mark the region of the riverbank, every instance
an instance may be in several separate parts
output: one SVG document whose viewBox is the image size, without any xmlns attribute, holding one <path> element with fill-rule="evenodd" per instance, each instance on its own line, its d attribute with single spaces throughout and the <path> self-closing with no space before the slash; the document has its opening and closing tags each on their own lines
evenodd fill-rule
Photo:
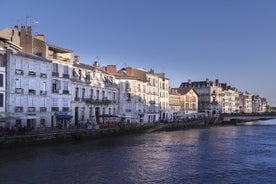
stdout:
<svg viewBox="0 0 276 184">
<path fill-rule="evenodd" d="M 218 118 L 195 120 L 190 120 L 179 122 L 173 122 L 165 124 L 160 123 L 148 124 L 144 125 L 120 126 L 112 128 L 103 129 L 95 130 L 82 129 L 70 130 L 62 130 L 54 132 L 37 133 L 25 135 L 4 136 L 0 137 L 0 146 L 13 144 L 38 144 L 60 142 L 77 141 L 89 139 L 97 139 L 105 137 L 117 136 L 130 134 L 159 132 L 164 131 L 170 131 L 191 129 L 200 128 L 207 128 L 213 126 L 238 125 L 237 124 L 242 122 L 251 121 L 264 120 L 271 119 L 271 117 L 266 118 L 262 117 L 246 118 L 242 117 L 242 118 L 231 119 L 230 121 L 223 121 L 223 118 Z"/>
</svg>

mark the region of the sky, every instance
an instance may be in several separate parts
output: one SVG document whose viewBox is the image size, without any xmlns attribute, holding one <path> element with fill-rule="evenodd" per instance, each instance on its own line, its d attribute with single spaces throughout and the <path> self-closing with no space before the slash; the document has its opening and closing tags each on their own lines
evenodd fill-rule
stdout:
<svg viewBox="0 0 276 184">
<path fill-rule="evenodd" d="M 60 0 L 15 0 L 1 2 L 0 29 L 28 24 L 33 27 L 33 33 L 40 33 L 45 35 L 47 42 L 65 48 L 73 50 L 75 55 L 79 55 L 81 62 L 91 64 L 98 59 L 101 66 L 116 65 L 118 69 L 128 66 L 136 68 L 153 69 L 157 73 L 164 73 L 170 80 L 170 87 L 178 87 L 181 83 L 189 80 L 196 81 L 201 81 L 207 78 L 211 80 L 219 79 L 220 82 L 226 83 L 243 91 L 247 91 L 254 95 L 259 95 L 267 98 L 269 105 L 276 106 L 276 10 L 276 0 L 270 0 L 80 0 L 76 1 Z"/>
</svg>

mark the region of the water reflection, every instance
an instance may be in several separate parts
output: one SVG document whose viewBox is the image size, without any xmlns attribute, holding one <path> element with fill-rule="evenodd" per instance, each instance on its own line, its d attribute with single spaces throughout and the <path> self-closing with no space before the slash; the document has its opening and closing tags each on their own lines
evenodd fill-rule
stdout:
<svg viewBox="0 0 276 184">
<path fill-rule="evenodd" d="M 226 127 L 214 127 L 206 129 L 195 129 L 191 130 L 135 135 L 72 143 L 27 147 L 15 147 L 8 149 L 0 150 L 0 183 L 256 183 L 256 181 L 263 183 L 273 183 L 276 179 L 274 175 L 276 168 L 276 126 L 228 126 Z"/>
</svg>

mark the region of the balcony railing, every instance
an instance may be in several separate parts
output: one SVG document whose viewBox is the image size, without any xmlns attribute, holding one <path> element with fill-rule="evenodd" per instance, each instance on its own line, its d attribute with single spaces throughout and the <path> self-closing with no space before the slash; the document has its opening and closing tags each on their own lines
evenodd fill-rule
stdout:
<svg viewBox="0 0 276 184">
<path fill-rule="evenodd" d="M 29 89 L 29 94 L 31 95 L 35 95 L 36 94 L 36 90 L 32 89 Z"/>
<path fill-rule="evenodd" d="M 21 107 L 17 106 L 16 108 L 15 106 L 15 112 L 23 112 L 23 107 Z"/>
<path fill-rule="evenodd" d="M 63 90 L 63 94 L 70 94 L 69 90 Z"/>
<path fill-rule="evenodd" d="M 36 72 L 32 71 L 29 71 L 28 75 L 31 76 L 36 76 Z"/>
<path fill-rule="evenodd" d="M 67 112 L 69 111 L 69 107 L 64 107 L 63 106 L 62 111 Z"/>
<path fill-rule="evenodd" d="M 47 110 L 47 108 L 45 107 L 40 107 L 40 112 L 46 112 Z"/>
<path fill-rule="evenodd" d="M 15 74 L 20 75 L 24 75 L 24 71 L 21 69 L 16 69 L 15 72 Z"/>
<path fill-rule="evenodd" d="M 45 73 L 40 73 L 40 77 L 43 78 L 47 78 L 47 74 Z"/>
<path fill-rule="evenodd" d="M 52 89 L 52 93 L 59 93 L 59 90 L 57 89 Z"/>
<path fill-rule="evenodd" d="M 52 72 L 52 76 L 57 77 L 59 77 L 59 73 L 57 72 Z"/>
<path fill-rule="evenodd" d="M 69 74 L 63 74 L 63 78 L 65 78 L 69 79 Z"/>
<path fill-rule="evenodd" d="M 23 88 L 16 88 L 15 91 L 15 93 L 19 94 L 23 94 L 24 91 Z"/>
<path fill-rule="evenodd" d="M 59 111 L 59 107 L 52 107 L 51 110 L 54 111 Z"/>
<path fill-rule="evenodd" d="M 41 90 L 40 91 L 40 95 L 47 95 L 47 91 Z"/>
<path fill-rule="evenodd" d="M 34 107 L 28 107 L 28 112 L 35 112 L 36 108 Z"/>
<path fill-rule="evenodd" d="M 112 103 L 112 101 L 107 99 L 98 100 L 90 99 L 84 99 L 84 100 L 87 104 L 100 105 L 108 105 Z"/>
</svg>

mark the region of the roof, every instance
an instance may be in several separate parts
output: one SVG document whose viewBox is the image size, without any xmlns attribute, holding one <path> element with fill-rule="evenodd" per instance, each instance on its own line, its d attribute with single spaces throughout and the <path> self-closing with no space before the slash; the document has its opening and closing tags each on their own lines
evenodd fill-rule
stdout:
<svg viewBox="0 0 276 184">
<path fill-rule="evenodd" d="M 30 54 L 22 52 L 17 52 L 16 55 L 19 56 L 26 57 L 32 59 L 43 61 L 48 62 L 53 62 L 50 60 L 46 59 L 46 58 L 35 55 Z"/>
<path fill-rule="evenodd" d="M 192 90 L 194 91 L 194 94 L 195 92 L 198 97 L 198 93 L 192 88 L 174 88 L 172 89 L 176 89 L 179 94 L 184 95 L 185 95 Z"/>
<path fill-rule="evenodd" d="M 61 53 L 71 53 L 74 51 L 67 49 L 54 45 L 48 43 L 47 45 L 48 45 L 50 49 L 51 47 L 51 50 Z"/>
</svg>

